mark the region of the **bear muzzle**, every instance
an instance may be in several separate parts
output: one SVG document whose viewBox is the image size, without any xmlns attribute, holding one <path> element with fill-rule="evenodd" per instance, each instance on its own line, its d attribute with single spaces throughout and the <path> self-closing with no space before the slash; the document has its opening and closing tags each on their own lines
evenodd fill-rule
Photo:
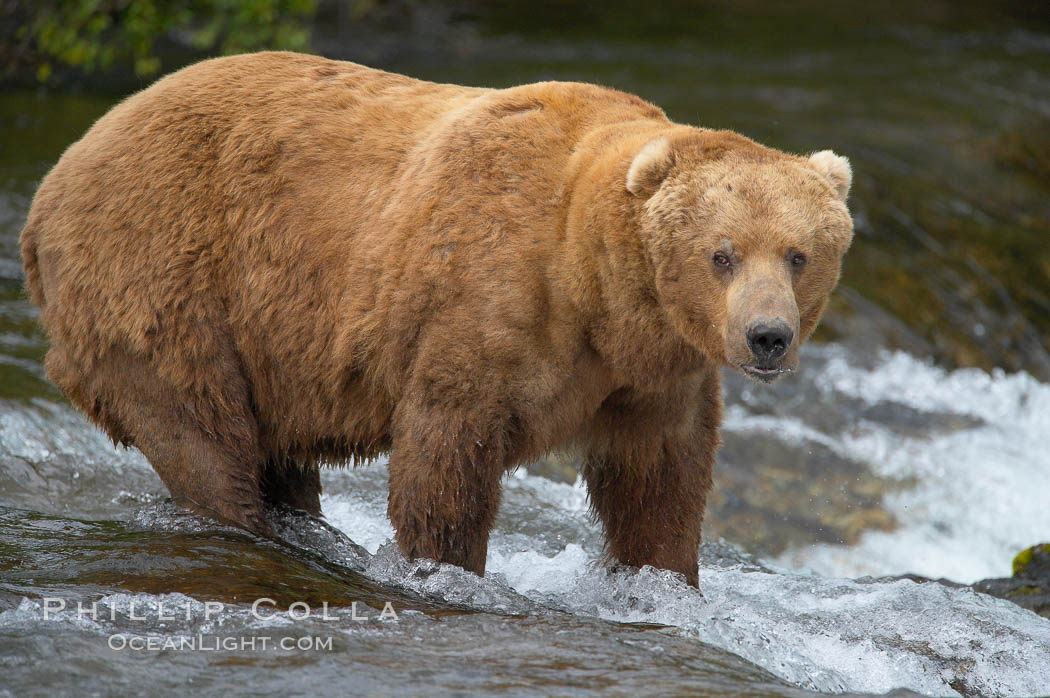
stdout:
<svg viewBox="0 0 1050 698">
<path fill-rule="evenodd" d="M 763 382 L 772 382 L 785 373 L 793 370 L 797 365 L 797 351 L 792 351 L 795 331 L 787 321 L 781 318 L 759 317 L 749 323 L 745 330 L 746 342 L 751 355 L 750 360 L 739 365 L 740 369 L 748 376 Z"/>
</svg>

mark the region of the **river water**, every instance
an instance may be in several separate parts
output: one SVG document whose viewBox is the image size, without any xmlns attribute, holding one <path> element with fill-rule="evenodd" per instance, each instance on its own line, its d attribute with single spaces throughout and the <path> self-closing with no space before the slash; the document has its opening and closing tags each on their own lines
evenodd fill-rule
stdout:
<svg viewBox="0 0 1050 698">
<path fill-rule="evenodd" d="M 852 202 L 859 236 L 819 341 L 804 348 L 800 373 L 769 389 L 726 374 L 726 419 L 697 592 L 660 570 L 608 571 L 600 567 L 601 534 L 588 515 L 585 491 L 565 463 L 534 464 L 508 475 L 484 580 L 452 567 L 401 559 L 385 515 L 386 463 L 323 472 L 325 524 L 289 514 L 274 515 L 286 545 L 262 542 L 179 511 L 140 454 L 115 448 L 48 384 L 40 364 L 46 342 L 22 293 L 17 237 L 36 183 L 67 145 L 116 100 L 116 96 L 3 93 L 0 122 L 0 695 L 155 692 L 348 693 L 682 694 L 798 696 L 815 692 L 1006 696 L 1050 695 L 1050 619 L 958 585 L 1007 574 L 1016 551 L 1050 537 L 1049 374 L 1046 361 L 1048 188 L 1022 155 L 1050 117 L 1050 38 L 1015 22 L 974 30 L 892 24 L 846 39 L 809 42 L 813 50 L 785 56 L 781 44 L 671 41 L 665 45 L 470 36 L 456 52 L 398 56 L 360 49 L 372 63 L 428 78 L 497 85 L 554 77 L 600 81 L 637 92 L 667 107 L 674 119 L 736 129 L 776 146 L 800 150 L 833 148 L 852 157 L 858 180 Z M 922 583 L 898 577 L 907 572 L 948 581 Z"/>
</svg>

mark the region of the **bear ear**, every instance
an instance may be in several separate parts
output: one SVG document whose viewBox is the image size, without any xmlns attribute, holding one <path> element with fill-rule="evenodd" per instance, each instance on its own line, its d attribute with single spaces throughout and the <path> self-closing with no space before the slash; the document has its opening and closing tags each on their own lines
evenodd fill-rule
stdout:
<svg viewBox="0 0 1050 698">
<path fill-rule="evenodd" d="M 672 162 L 670 143 L 666 137 L 661 136 L 650 141 L 637 153 L 628 170 L 626 180 L 626 187 L 629 192 L 637 196 L 648 196 L 656 190 L 669 172 Z"/>
<path fill-rule="evenodd" d="M 829 149 L 811 154 L 809 158 L 809 163 L 813 167 L 830 182 L 837 195 L 842 201 L 846 200 L 852 181 L 852 170 L 848 159 L 838 155 Z"/>
</svg>

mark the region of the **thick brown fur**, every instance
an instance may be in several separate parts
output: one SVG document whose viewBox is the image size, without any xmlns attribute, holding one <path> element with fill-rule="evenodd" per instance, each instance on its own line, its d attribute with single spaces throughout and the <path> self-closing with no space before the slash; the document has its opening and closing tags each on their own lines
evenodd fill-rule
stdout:
<svg viewBox="0 0 1050 698">
<path fill-rule="evenodd" d="M 206 61 L 169 76 L 114 108 L 62 156 L 36 195 L 22 238 L 27 285 L 52 341 L 46 368 L 57 385 L 115 440 L 141 448 L 179 503 L 266 536 L 263 506 L 277 502 L 319 513 L 317 465 L 390 454 L 389 513 L 404 554 L 451 562 L 482 574 L 503 472 L 555 448 L 580 447 L 593 508 L 605 527 L 610 555 L 621 563 L 669 568 L 697 583 L 697 552 L 720 420 L 720 366 L 749 367 L 744 326 L 757 313 L 795 312 L 794 353 L 818 320 L 853 231 L 844 204 L 849 165 L 829 152 L 809 159 L 772 151 L 733 133 L 675 125 L 659 109 L 634 96 L 592 85 L 556 82 L 493 90 L 427 83 L 349 63 L 287 53 L 264 53 Z M 712 265 L 711 253 L 728 247 L 732 267 Z M 783 261 L 799 249 L 808 256 L 804 271 Z"/>
</svg>

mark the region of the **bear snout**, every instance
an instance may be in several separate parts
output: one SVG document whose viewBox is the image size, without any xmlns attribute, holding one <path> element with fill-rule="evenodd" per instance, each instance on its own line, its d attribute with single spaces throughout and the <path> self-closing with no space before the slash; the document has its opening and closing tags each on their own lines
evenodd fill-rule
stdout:
<svg viewBox="0 0 1050 698">
<path fill-rule="evenodd" d="M 794 337 L 794 332 L 785 320 L 778 318 L 773 319 L 761 318 L 750 323 L 746 330 L 746 335 L 748 346 L 760 367 L 767 367 L 772 368 L 775 363 L 780 361 L 787 352 Z"/>
<path fill-rule="evenodd" d="M 747 358 L 735 363 L 740 370 L 752 379 L 767 383 L 772 382 L 795 368 L 797 361 L 797 354 L 794 343 L 796 332 L 789 322 L 779 317 L 759 317 L 749 322 L 744 329 L 744 337 L 748 352 Z"/>
</svg>

